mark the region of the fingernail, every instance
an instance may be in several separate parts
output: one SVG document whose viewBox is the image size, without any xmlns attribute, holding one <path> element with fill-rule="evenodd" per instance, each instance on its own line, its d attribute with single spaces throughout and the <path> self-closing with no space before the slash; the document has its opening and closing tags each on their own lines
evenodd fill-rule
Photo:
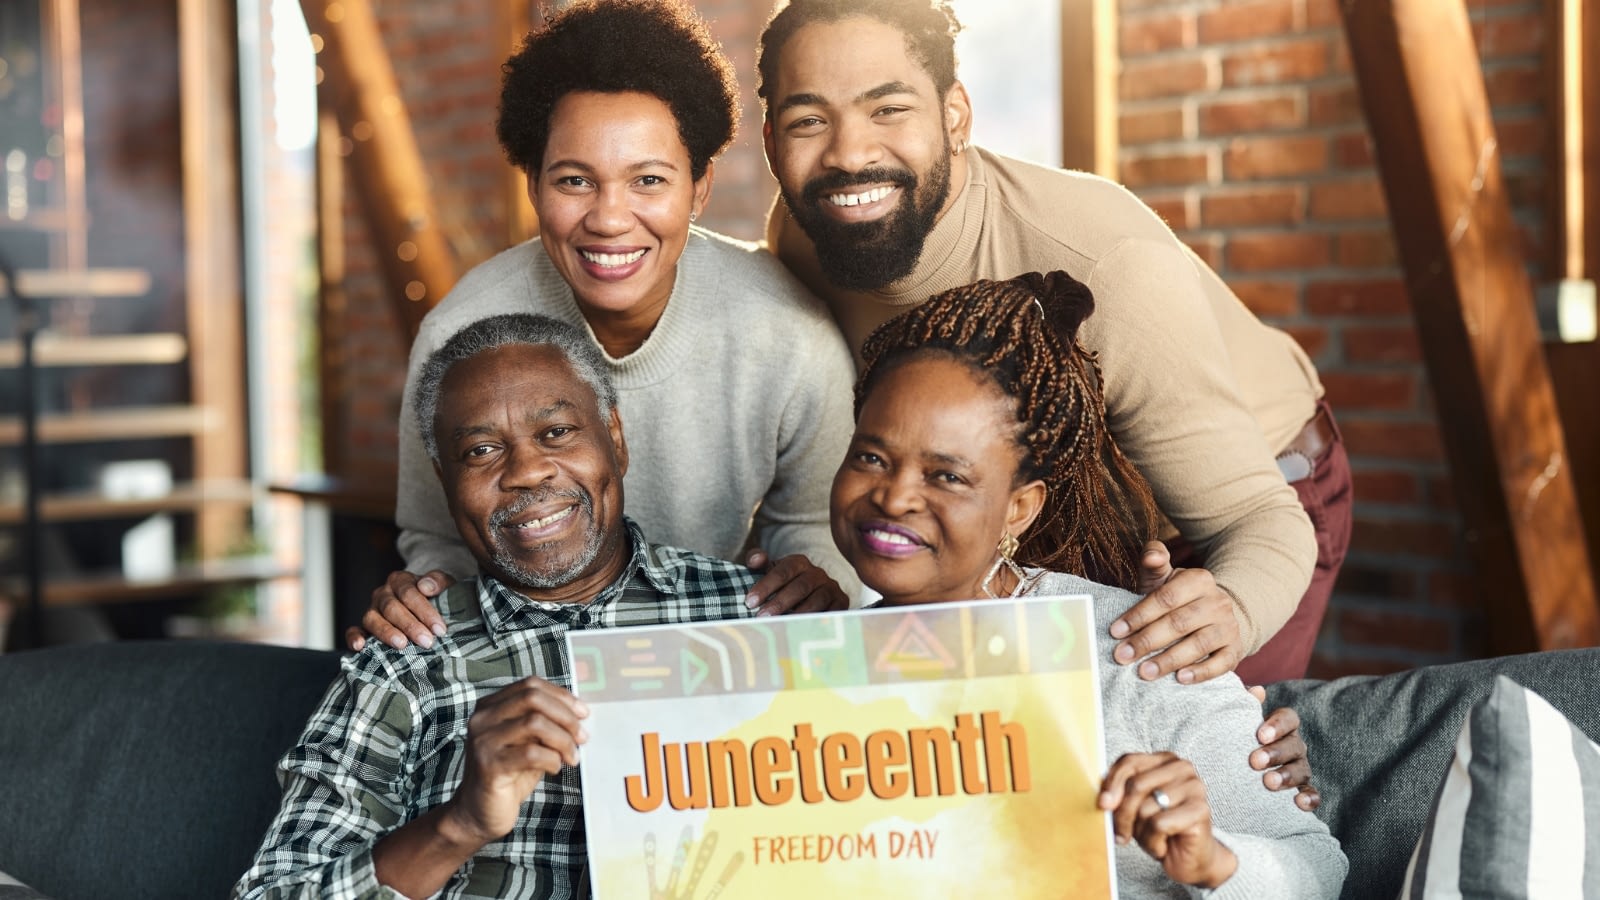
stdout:
<svg viewBox="0 0 1600 900">
<path fill-rule="evenodd" d="M 1127 663 L 1133 660 L 1135 654 L 1131 645 L 1123 644 L 1116 648 L 1115 657 L 1119 662 Z"/>
<path fill-rule="evenodd" d="M 1147 661 L 1139 667 L 1139 671 L 1140 677 L 1148 680 L 1152 680 L 1158 677 L 1159 668 L 1155 663 Z"/>
<path fill-rule="evenodd" d="M 425 633 L 416 639 L 416 643 L 424 649 L 431 649 L 433 645 L 433 637 Z"/>
<path fill-rule="evenodd" d="M 433 580 L 428 578 L 424 578 L 418 582 L 418 587 L 425 592 L 430 592 L 437 589 Z"/>
<path fill-rule="evenodd" d="M 588 717 L 590 713 L 590 709 L 584 701 L 579 700 L 575 704 L 574 708 L 576 713 L 579 717 Z"/>
<path fill-rule="evenodd" d="M 1125 845 L 1129 842 L 1129 838 L 1122 835 L 1118 835 L 1115 840 L 1116 844 L 1121 845 Z"/>
<path fill-rule="evenodd" d="M 747 608 L 754 609 L 760 604 L 760 598 L 758 594 L 751 593 L 746 595 L 745 600 L 745 604 Z"/>
<path fill-rule="evenodd" d="M 578 735 L 578 743 L 583 744 L 588 742 L 590 736 L 586 729 L 580 728 Z"/>
<path fill-rule="evenodd" d="M 394 649 L 405 649 L 408 643 L 406 639 L 402 637 L 396 637 L 389 642 Z"/>
<path fill-rule="evenodd" d="M 1129 626 L 1125 621 L 1120 619 L 1112 623 L 1109 630 L 1112 636 L 1118 638 L 1125 637 L 1129 631 Z"/>
<path fill-rule="evenodd" d="M 1257 750 L 1250 755 L 1249 760 L 1251 767 L 1258 770 L 1266 767 L 1268 760 L 1266 752 L 1262 750 Z"/>
<path fill-rule="evenodd" d="M 1177 678 L 1180 683 L 1187 684 L 1192 683 L 1195 677 L 1193 671 L 1189 669 L 1182 669 L 1177 673 Z"/>
<path fill-rule="evenodd" d="M 441 637 L 445 635 L 446 631 L 445 626 L 441 623 L 435 623 L 432 627 L 433 634 Z"/>
<path fill-rule="evenodd" d="M 1263 744 L 1270 743 L 1276 739 L 1276 730 L 1271 726 L 1262 726 L 1258 732 L 1258 736 Z"/>
<path fill-rule="evenodd" d="M 1275 772 L 1269 772 L 1265 777 L 1268 788 L 1275 790 L 1282 785 L 1283 779 L 1279 773 Z"/>
</svg>

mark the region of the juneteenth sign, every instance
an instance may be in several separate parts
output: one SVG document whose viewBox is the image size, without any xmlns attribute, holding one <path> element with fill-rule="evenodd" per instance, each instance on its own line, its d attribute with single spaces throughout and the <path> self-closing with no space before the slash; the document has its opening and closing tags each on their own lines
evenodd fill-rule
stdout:
<svg viewBox="0 0 1600 900">
<path fill-rule="evenodd" d="M 1094 808 L 1095 789 L 1105 767 L 1089 597 L 1039 597 L 679 626 L 567 632 L 576 691 L 592 709 L 581 764 L 591 881 L 596 899 L 694 900 L 723 896 L 815 900 L 823 890 L 866 896 L 1112 897 L 1111 847 L 1105 817 Z"/>
</svg>

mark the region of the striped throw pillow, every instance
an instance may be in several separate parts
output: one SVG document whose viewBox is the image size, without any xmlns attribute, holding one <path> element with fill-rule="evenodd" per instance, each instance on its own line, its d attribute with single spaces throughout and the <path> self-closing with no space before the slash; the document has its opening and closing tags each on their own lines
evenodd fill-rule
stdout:
<svg viewBox="0 0 1600 900">
<path fill-rule="evenodd" d="M 1503 676 L 1497 676 L 1490 696 L 1474 706 L 1460 733 L 1451 765 L 1434 802 L 1430 820 L 1413 852 L 1400 895 L 1403 900 L 1470 897 L 1533 900 L 1600 898 L 1600 748 L 1541 697 Z"/>
</svg>

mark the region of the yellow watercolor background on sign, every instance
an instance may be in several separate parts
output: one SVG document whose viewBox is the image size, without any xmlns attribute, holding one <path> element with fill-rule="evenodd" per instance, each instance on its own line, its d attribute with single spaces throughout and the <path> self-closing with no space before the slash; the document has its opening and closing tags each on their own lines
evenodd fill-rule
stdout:
<svg viewBox="0 0 1600 900">
<path fill-rule="evenodd" d="M 1082 671 L 922 683 L 776 693 L 763 713 L 719 734 L 694 735 L 690 740 L 740 739 L 748 746 L 763 737 L 792 738 L 795 723 L 810 722 L 817 738 L 846 730 L 862 738 L 874 731 L 953 725 L 953 712 L 999 711 L 1003 720 L 1022 723 L 1028 732 L 1032 787 L 1027 793 L 962 794 L 940 797 L 880 800 L 868 794 L 855 801 L 786 804 L 638 815 L 627 810 L 622 791 L 623 777 L 637 772 L 637 753 L 628 771 L 597 771 L 585 761 L 585 789 L 607 808 L 624 811 L 606 823 L 590 822 L 591 873 L 598 900 L 651 896 L 641 855 L 646 832 L 655 833 L 657 899 L 696 900 L 708 896 L 736 853 L 745 854 L 719 896 L 807 900 L 833 895 L 931 897 L 1110 897 L 1110 866 L 1104 816 L 1093 807 L 1102 763 L 1092 675 Z M 754 837 L 761 836 L 876 834 L 878 859 L 778 864 L 754 857 Z M 635 748 L 638 734 L 670 728 L 681 739 L 684 721 L 695 719 L 696 704 L 717 704 L 717 698 L 615 703 L 608 715 L 627 722 Z M 691 828 L 696 850 L 707 835 L 715 833 L 715 845 L 692 892 L 686 870 L 676 883 L 676 897 L 663 892 L 684 827 Z M 926 859 L 889 859 L 888 832 L 937 831 L 934 856 Z"/>
</svg>

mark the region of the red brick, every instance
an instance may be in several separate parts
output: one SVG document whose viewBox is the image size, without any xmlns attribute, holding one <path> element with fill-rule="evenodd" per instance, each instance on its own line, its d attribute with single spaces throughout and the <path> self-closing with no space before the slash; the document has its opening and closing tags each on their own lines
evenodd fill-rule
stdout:
<svg viewBox="0 0 1600 900">
<path fill-rule="evenodd" d="M 1184 138 L 1184 114 L 1181 104 L 1173 103 L 1148 108 L 1124 111 L 1119 115 L 1118 134 L 1120 143 L 1125 146 L 1175 140 Z"/>
<path fill-rule="evenodd" d="M 1195 46 L 1195 17 L 1191 11 L 1179 10 L 1123 17 L 1120 26 L 1120 49 L 1124 59 L 1133 57 Z"/>
<path fill-rule="evenodd" d="M 1358 657 L 1348 653 L 1332 656 L 1314 652 L 1306 677 L 1317 679 L 1333 679 L 1355 675 L 1386 675 L 1406 671 L 1416 667 L 1417 662 L 1388 658 L 1375 658 L 1363 655 Z"/>
<path fill-rule="evenodd" d="M 1330 340 L 1329 329 L 1321 325 L 1285 325 L 1281 328 L 1294 339 L 1314 362 L 1320 358 L 1326 349 Z"/>
<path fill-rule="evenodd" d="M 1473 22 L 1472 28 L 1480 59 L 1496 59 L 1518 56 L 1538 56 L 1545 46 L 1544 24 L 1537 9 L 1529 14 L 1501 17 Z"/>
<path fill-rule="evenodd" d="M 1411 363 L 1421 361 L 1420 343 L 1414 328 L 1409 325 L 1385 326 L 1362 326 L 1350 325 L 1342 330 L 1342 345 L 1345 358 L 1350 362 L 1367 363 Z"/>
<path fill-rule="evenodd" d="M 1367 133 L 1364 131 L 1337 136 L 1333 142 L 1335 163 L 1339 169 L 1361 169 L 1373 167 L 1374 159 L 1373 145 Z"/>
<path fill-rule="evenodd" d="M 1335 589 L 1341 594 L 1404 601 L 1414 600 L 1418 595 L 1418 579 L 1415 571 L 1378 565 L 1364 565 L 1359 562 L 1348 562 L 1339 570 Z"/>
<path fill-rule="evenodd" d="M 1190 210 L 1192 205 L 1188 201 L 1186 194 L 1143 194 L 1140 198 L 1175 231 L 1187 230 L 1194 226 Z"/>
<path fill-rule="evenodd" d="M 1339 422 L 1349 453 L 1354 457 L 1409 460 L 1435 462 L 1443 461 L 1443 451 L 1437 427 L 1433 422 L 1401 422 L 1371 419 L 1341 415 Z"/>
<path fill-rule="evenodd" d="M 1416 406 L 1417 385 L 1415 376 L 1406 372 L 1345 372 L 1335 371 L 1321 373 L 1321 380 L 1326 392 L 1326 398 L 1334 408 L 1341 411 L 1398 411 L 1411 409 Z"/>
<path fill-rule="evenodd" d="M 1433 653 L 1448 653 L 1453 647 L 1452 620 L 1448 619 L 1389 611 L 1344 609 L 1338 612 L 1338 633 L 1343 641 L 1367 646 L 1401 648 Z"/>
<path fill-rule="evenodd" d="M 1361 123 L 1364 119 L 1359 93 L 1353 84 L 1342 84 L 1327 87 L 1311 88 L 1309 95 L 1309 123 L 1316 126 Z"/>
<path fill-rule="evenodd" d="M 1200 104 L 1198 117 L 1199 131 L 1201 135 L 1236 134 L 1251 132 L 1283 130 L 1300 127 L 1305 124 L 1306 118 L 1302 103 L 1296 93 L 1283 93 L 1238 100 L 1208 102 Z"/>
<path fill-rule="evenodd" d="M 1286 317 L 1298 312 L 1298 286 L 1293 282 L 1265 280 L 1230 280 L 1228 285 L 1244 304 L 1258 316 L 1271 316 Z"/>
<path fill-rule="evenodd" d="M 1286 42 L 1254 47 L 1227 54 L 1222 60 L 1222 86 L 1229 87 L 1264 85 L 1282 85 L 1287 82 L 1301 82 L 1315 79 L 1327 74 L 1331 43 L 1324 36 Z"/>
<path fill-rule="evenodd" d="M 1349 51 L 1348 43 L 1341 32 L 1333 38 L 1331 49 L 1331 57 L 1329 67 L 1329 74 L 1336 75 L 1351 75 L 1353 71 L 1353 66 Z"/>
<path fill-rule="evenodd" d="M 1230 270 L 1241 272 L 1252 272 L 1282 270 L 1302 270 L 1323 267 L 1329 262 L 1329 241 L 1326 235 L 1311 233 L 1270 233 L 1265 234 L 1233 235 L 1228 241 L 1226 252 L 1227 265 Z"/>
<path fill-rule="evenodd" d="M 1154 185 L 1184 185 L 1208 182 L 1210 168 L 1208 156 L 1203 153 L 1177 153 L 1142 155 L 1122 159 L 1120 176 L 1123 183 L 1132 189 Z"/>
<path fill-rule="evenodd" d="M 1381 230 L 1349 232 L 1338 235 L 1336 257 L 1338 264 L 1346 268 L 1359 269 L 1391 268 L 1397 264 L 1397 252 L 1391 232 L 1386 228 Z"/>
<path fill-rule="evenodd" d="M 1250 2 L 1225 5 L 1203 13 L 1198 20 L 1198 36 L 1201 44 L 1213 44 L 1290 33 L 1296 26 L 1295 6 L 1290 0 L 1266 0 L 1266 2 Z"/>
<path fill-rule="evenodd" d="M 1220 263 L 1222 242 L 1220 236 L 1214 234 L 1190 232 L 1178 235 L 1180 239 L 1193 250 L 1198 257 L 1214 270 L 1218 268 Z"/>
<path fill-rule="evenodd" d="M 1341 18 L 1339 12 L 1337 0 L 1307 0 L 1306 7 L 1306 24 L 1308 29 L 1336 28 L 1341 26 Z"/>
<path fill-rule="evenodd" d="M 1192 57 L 1183 59 L 1164 59 L 1156 61 L 1129 63 L 1123 66 L 1119 81 L 1119 97 L 1125 101 L 1187 95 L 1209 89 L 1211 85 L 1209 68 L 1202 58 Z"/>
<path fill-rule="evenodd" d="M 1421 492 L 1417 475 L 1407 471 L 1387 469 L 1383 470 L 1353 470 L 1353 488 L 1355 501 L 1360 504 L 1415 505 L 1421 501 Z M 1341 588 L 1343 580 L 1341 575 Z"/>
<path fill-rule="evenodd" d="M 1387 221 L 1387 209 L 1381 184 L 1376 176 L 1365 177 L 1320 183 L 1311 186 L 1309 213 L 1310 219 L 1326 221 L 1345 221 L 1368 220 Z"/>
<path fill-rule="evenodd" d="M 1495 129 L 1501 155 L 1505 159 L 1531 158 L 1541 162 L 1550 132 L 1549 123 L 1538 115 L 1495 121 Z"/>
<path fill-rule="evenodd" d="M 1545 89 L 1545 82 L 1539 64 L 1535 62 L 1528 64 L 1508 65 L 1487 71 L 1484 77 L 1489 101 L 1492 107 L 1526 106 L 1541 103 Z"/>
<path fill-rule="evenodd" d="M 1244 226 L 1288 225 L 1299 223 L 1304 218 L 1304 197 L 1302 188 L 1289 186 L 1269 186 L 1256 188 L 1224 190 L 1203 195 L 1200 201 L 1200 218 L 1206 228 L 1222 228 Z"/>
<path fill-rule="evenodd" d="M 1306 289 L 1306 306 L 1309 313 L 1316 317 L 1353 315 L 1358 316 L 1408 316 L 1411 310 L 1406 287 L 1398 279 L 1368 280 L 1313 281 Z"/>
<path fill-rule="evenodd" d="M 1293 137 L 1236 139 L 1228 144 L 1223 155 L 1225 177 L 1231 180 L 1249 180 L 1287 177 L 1322 172 L 1328 168 L 1328 142 L 1320 136 L 1291 136 Z"/>
</svg>

